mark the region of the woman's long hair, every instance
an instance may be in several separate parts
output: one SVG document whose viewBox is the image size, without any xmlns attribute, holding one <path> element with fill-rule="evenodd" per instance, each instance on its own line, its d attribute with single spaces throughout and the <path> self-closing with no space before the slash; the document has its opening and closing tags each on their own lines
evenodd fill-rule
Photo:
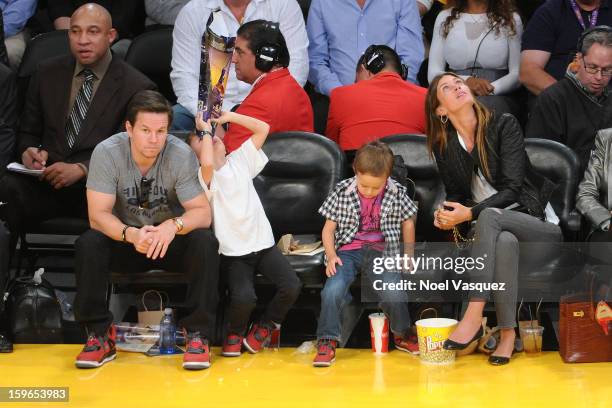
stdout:
<svg viewBox="0 0 612 408">
<path fill-rule="evenodd" d="M 514 36 L 516 33 L 516 28 L 513 16 L 513 13 L 516 8 L 513 0 L 488 0 L 487 14 L 490 26 L 495 28 L 495 34 L 499 35 L 501 27 L 508 27 L 510 36 Z M 455 0 L 450 14 L 442 25 L 442 37 L 446 38 L 455 21 L 459 18 L 460 14 L 465 12 L 467 10 L 468 0 Z"/>
<path fill-rule="evenodd" d="M 427 122 L 427 144 L 429 153 L 433 158 L 433 152 L 436 147 L 442 155 L 446 147 L 448 139 L 447 127 L 452 126 L 451 122 L 443 123 L 440 117 L 437 116 L 436 110 L 440 105 L 437 95 L 438 84 L 442 77 L 447 76 L 458 78 L 463 81 L 461 77 L 454 73 L 446 72 L 436 76 L 431 82 L 427 93 L 425 110 Z M 478 152 L 483 172 L 486 177 L 490 176 L 488 165 L 487 142 L 486 138 L 487 128 L 491 118 L 491 112 L 474 97 L 474 103 L 473 108 L 476 115 L 477 121 L 475 140 L 475 144 L 478 148 Z"/>
</svg>

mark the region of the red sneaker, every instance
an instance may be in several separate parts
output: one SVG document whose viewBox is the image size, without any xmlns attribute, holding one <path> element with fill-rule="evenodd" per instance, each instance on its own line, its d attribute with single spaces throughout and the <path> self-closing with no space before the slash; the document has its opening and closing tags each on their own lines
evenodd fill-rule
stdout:
<svg viewBox="0 0 612 408">
<path fill-rule="evenodd" d="M 249 332 L 243 342 L 244 345 L 250 353 L 254 354 L 258 352 L 270 341 L 272 332 L 274 330 L 273 323 L 261 323 L 257 324 L 253 324 Z"/>
<path fill-rule="evenodd" d="M 335 357 L 337 342 L 333 340 L 326 339 L 322 339 L 317 342 L 317 353 L 313 362 L 313 367 L 329 367 L 335 361 Z"/>
<path fill-rule="evenodd" d="M 116 358 L 116 352 L 115 345 L 116 333 L 115 328 L 112 324 L 106 334 L 102 337 L 96 337 L 94 333 L 90 334 L 83 349 L 76 359 L 75 364 L 77 368 L 96 368 Z"/>
<path fill-rule="evenodd" d="M 226 357 L 236 357 L 241 355 L 241 350 L 243 339 L 243 337 L 236 334 L 230 333 L 226 338 L 223 345 L 222 350 L 222 355 Z"/>
<path fill-rule="evenodd" d="M 397 335 L 394 335 L 395 348 L 402 351 L 415 355 L 419 355 L 419 349 L 418 338 L 414 335 L 410 335 L 405 337 L 401 337 Z"/>
<path fill-rule="evenodd" d="M 189 370 L 199 370 L 209 368 L 211 363 L 209 346 L 207 340 L 201 338 L 199 332 L 195 332 L 186 334 L 186 347 L 182 367 Z"/>
</svg>

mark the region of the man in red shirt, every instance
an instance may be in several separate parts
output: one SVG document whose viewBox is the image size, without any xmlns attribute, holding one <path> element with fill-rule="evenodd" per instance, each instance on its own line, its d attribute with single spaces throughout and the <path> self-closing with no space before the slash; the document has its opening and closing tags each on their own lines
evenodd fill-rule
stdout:
<svg viewBox="0 0 612 408">
<path fill-rule="evenodd" d="M 393 134 L 426 134 L 425 105 L 426 89 L 415 85 L 405 80 L 407 72 L 398 55 L 392 48 L 384 45 L 371 45 L 358 61 L 356 83 L 336 88 L 331 93 L 326 135 L 339 144 L 342 150 L 356 150 L 368 142 Z"/>
<path fill-rule="evenodd" d="M 237 79 L 253 85 L 249 94 L 239 106 L 235 112 L 260 119 L 270 125 L 270 133 L 286 131 L 313 131 L 313 113 L 309 98 L 304 90 L 292 76 L 287 68 L 290 58 L 286 43 L 277 23 L 261 20 L 255 20 L 242 25 L 238 31 L 232 61 L 235 65 Z M 223 138 L 228 153 L 240 147 L 242 143 L 250 138 L 251 133 L 248 129 L 232 123 Z"/>
</svg>

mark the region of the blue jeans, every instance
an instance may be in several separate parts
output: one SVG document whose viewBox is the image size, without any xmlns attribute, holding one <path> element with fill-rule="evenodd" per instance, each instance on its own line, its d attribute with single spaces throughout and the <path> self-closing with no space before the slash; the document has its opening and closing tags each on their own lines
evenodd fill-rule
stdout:
<svg viewBox="0 0 612 408">
<path fill-rule="evenodd" d="M 170 130 L 176 130 L 178 131 L 183 130 L 190 131 L 195 129 L 195 118 L 188 109 L 178 103 L 173 106 L 173 121 Z"/>
<path fill-rule="evenodd" d="M 329 339 L 341 341 L 341 319 L 343 307 L 351 301 L 350 287 L 360 273 L 362 267 L 372 267 L 368 265 L 362 265 L 364 257 L 365 249 L 341 251 L 336 252 L 344 265 L 336 265 L 336 274 L 328 278 L 321 293 L 321 309 L 317 329 L 317 339 Z M 410 326 L 410 319 L 407 302 L 387 301 L 383 300 L 379 305 L 389 320 L 391 332 L 399 336 L 407 336 Z"/>
</svg>

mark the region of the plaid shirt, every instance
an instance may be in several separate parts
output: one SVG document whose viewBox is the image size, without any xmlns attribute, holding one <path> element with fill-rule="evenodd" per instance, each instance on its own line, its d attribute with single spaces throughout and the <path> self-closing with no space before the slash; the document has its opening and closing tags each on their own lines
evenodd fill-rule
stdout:
<svg viewBox="0 0 612 408">
<path fill-rule="evenodd" d="M 335 234 L 335 248 L 351 243 L 359 229 L 361 215 L 360 202 L 358 194 L 356 177 L 342 180 L 328 196 L 318 211 L 324 217 L 337 223 Z M 401 223 L 417 213 L 417 208 L 415 204 L 409 197 L 406 188 L 389 177 L 385 189 L 381 209 L 380 229 L 385 239 L 387 246 L 396 246 L 401 241 Z"/>
</svg>

